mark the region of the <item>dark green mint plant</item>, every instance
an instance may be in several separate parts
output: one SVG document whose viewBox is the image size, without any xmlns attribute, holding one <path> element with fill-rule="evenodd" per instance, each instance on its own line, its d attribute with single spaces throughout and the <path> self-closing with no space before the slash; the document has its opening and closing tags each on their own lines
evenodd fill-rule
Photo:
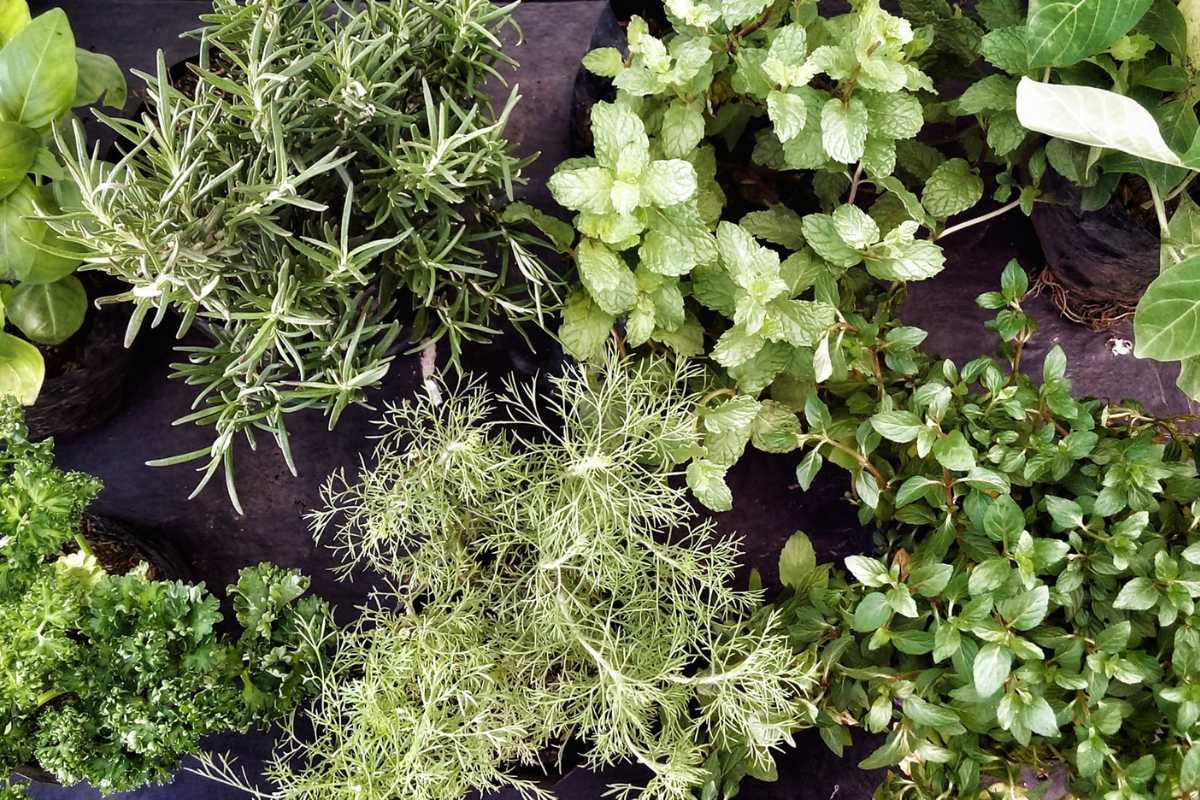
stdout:
<svg viewBox="0 0 1200 800">
<path fill-rule="evenodd" d="M 549 184 L 558 202 L 574 212 L 580 238 L 574 252 L 582 285 L 568 297 L 559 334 L 570 353 L 584 359 L 601 355 L 615 325 L 627 344 L 691 356 L 708 355 L 719 390 L 701 410 L 704 441 L 688 468 L 688 483 L 706 506 L 720 511 L 733 502 L 723 476 L 749 443 L 770 451 L 791 445 L 807 390 L 856 368 L 846 344 L 883 285 L 931 277 L 941 270 L 945 258 L 934 240 L 973 223 L 946 226 L 946 219 L 976 205 L 984 183 L 964 158 L 949 158 L 914 140 L 924 123 L 923 102 L 934 96 L 933 82 L 915 63 L 931 42 L 908 22 L 881 9 L 877 0 L 854 3 L 849 13 L 823 17 L 817 2 L 673 0 L 665 5 L 675 30 L 662 39 L 651 35 L 645 22 L 635 17 L 628 27 L 629 56 L 612 47 L 594 50 L 583 61 L 588 70 L 613 79 L 618 98 L 591 111 L 595 155 L 561 164 Z M 903 361 L 916 342 L 901 339 L 874 356 Z"/>
<path fill-rule="evenodd" d="M 811 716 L 812 653 L 795 655 L 773 616 L 748 624 L 759 594 L 729 588 L 738 553 L 736 540 L 715 538 L 712 522 L 699 520 L 671 470 L 696 443 L 695 396 L 685 385 L 698 371 L 657 358 L 632 365 L 611 355 L 598 368 L 574 367 L 545 386 L 512 384 L 496 395 L 475 384 L 452 392 L 442 404 L 429 396 L 394 408 L 383 419 L 374 461 L 353 479 L 336 474 L 325 489 L 326 507 L 311 517 L 316 534 L 341 554 L 345 573 L 367 566 L 384 577 L 358 624 L 345 635 L 313 705 L 296 722 L 268 771 L 276 789 L 255 796 L 304 800 L 456 800 L 467 794 L 514 786 L 527 796 L 545 796 L 535 776 L 558 769 L 563 750 L 572 744 L 596 767 L 631 760 L 650 771 L 647 785 L 614 787 L 618 795 L 685 800 L 709 777 L 714 752 L 736 749 L 753 775 L 772 772 L 772 751 Z M 203 772 L 227 784 L 244 785 L 228 764 L 211 759 Z"/>
<path fill-rule="evenodd" d="M 265 564 L 242 571 L 238 583 L 228 588 L 243 633 L 236 639 L 216 634 L 215 627 L 222 619 L 217 600 L 200 585 L 148 578 L 145 564 L 126 574 L 109 574 L 94 555 L 81 519 L 101 484 L 90 476 L 54 468 L 52 442 L 28 442 L 19 407 L 9 398 L 0 410 L 0 733 L 0 798 L 24 798 L 23 783 L 9 776 L 29 766 L 48 773 L 66 786 L 85 781 L 106 794 L 166 781 L 184 757 L 197 751 L 202 735 L 240 729 L 284 715 L 310 693 L 333 638 L 333 624 L 327 605 L 313 596 L 303 597 L 309 581 L 297 573 Z"/>
<path fill-rule="evenodd" d="M 521 229 L 527 220 L 554 230 L 554 222 L 523 205 L 506 206 L 523 165 L 502 135 L 517 94 L 494 112 L 482 84 L 509 60 L 501 51 L 500 32 L 511 25 L 511 9 L 483 0 L 394 3 L 374 0 L 350 6 L 332 1 L 216 0 L 201 32 L 199 64 L 171 73 L 160 57 L 157 75 L 145 75 L 150 109 L 135 121 L 102 118 L 124 139 L 125 156 L 112 168 L 77 147 L 66 164 L 82 193 L 82 209 L 54 223 L 62 236 L 88 249 L 88 264 L 130 283 L 130 291 L 113 299 L 133 303 L 130 340 L 148 318 L 155 326 L 175 311 L 180 337 L 195 326 L 204 338 L 183 348 L 174 374 L 199 388 L 194 412 L 181 420 L 214 427 L 211 446 L 158 463 L 204 460 L 202 486 L 223 466 L 235 506 L 232 453 L 235 436 L 268 433 L 291 465 L 286 414 L 318 407 L 334 426 L 342 412 L 385 376 L 401 335 L 415 343 L 446 338 L 456 364 L 463 342 L 488 337 L 496 320 L 537 321 L 554 303 L 553 280 L 534 252 L 545 241 Z"/>
<path fill-rule="evenodd" d="M 810 396 L 805 429 L 796 436 L 808 452 L 797 474 L 806 486 L 825 459 L 879 476 L 878 485 L 854 481 L 851 490 L 863 521 L 877 528 L 880 556 L 852 556 L 844 562 L 849 574 L 816 564 L 807 540 L 799 535 L 784 549 L 779 572 L 792 593 L 777 604 L 798 649 L 817 647 L 823 689 L 818 721 L 824 740 L 839 753 L 857 725 L 887 738 L 860 766 L 889 769 L 876 798 L 1038 797 L 1045 787 L 1023 785 L 1022 769 L 1045 775 L 1064 769 L 1072 797 L 1133 800 L 1187 798 L 1200 789 L 1200 615 L 1200 543 L 1195 534 L 1200 502 L 1194 440 L 1171 421 L 1150 418 L 1134 405 L 1073 399 L 1061 349 L 1050 349 L 1038 382 L 1022 368 L 1022 353 L 1035 328 L 1019 304 L 1029 282 L 1014 261 L 1004 273 L 1001 291 L 981 295 L 980 305 L 1000 312 L 990 326 L 1002 339 L 998 358 L 978 358 L 961 368 L 917 354 L 911 373 L 866 373 Z"/>
</svg>

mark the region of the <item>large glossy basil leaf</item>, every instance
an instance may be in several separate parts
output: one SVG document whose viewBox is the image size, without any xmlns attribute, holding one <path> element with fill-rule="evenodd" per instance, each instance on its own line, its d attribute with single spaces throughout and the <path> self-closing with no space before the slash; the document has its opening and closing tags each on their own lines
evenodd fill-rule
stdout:
<svg viewBox="0 0 1200 800">
<path fill-rule="evenodd" d="M 0 395 L 14 395 L 22 405 L 32 405 L 36 400 L 41 388 L 44 378 L 45 369 L 43 357 L 35 346 L 13 335 L 0 333 Z"/>
<path fill-rule="evenodd" d="M 0 121 L 0 198 L 7 196 L 20 184 L 31 169 L 40 147 L 40 138 L 36 131 L 18 123 Z"/>
<path fill-rule="evenodd" d="M 1016 111 L 1021 124 L 1028 129 L 1082 144 L 1113 149 L 1132 156 L 1178 166 L 1182 164 L 1178 155 L 1167 146 L 1153 116 L 1136 101 L 1111 91 L 1082 86 L 1056 85 L 1022 78 L 1017 89 Z"/>
<path fill-rule="evenodd" d="M 36 245 L 32 264 L 23 279 L 23 283 L 37 284 L 54 282 L 73 273 L 81 263 L 86 250 L 79 245 L 63 240 L 48 224 L 44 230 L 44 236 Z M 72 203 L 72 190 L 77 193 L 77 187 L 72 181 L 62 180 L 43 187 L 39 190 L 40 207 L 50 214 L 61 213 L 60 198 Z"/>
<path fill-rule="evenodd" d="M 1137 306 L 1134 319 L 1135 353 L 1138 357 L 1166 361 L 1181 360 L 1200 353 L 1200 257 L 1187 260 L 1167 269 L 1150 284 Z"/>
<path fill-rule="evenodd" d="M 128 91 L 125 77 L 116 61 L 108 55 L 95 53 L 81 48 L 76 48 L 77 80 L 75 95 L 72 105 L 76 107 L 100 102 L 104 105 L 115 108 L 122 108 L 126 103 Z"/>
<path fill-rule="evenodd" d="M 1071 65 L 1105 50 L 1136 25 L 1152 4 L 1152 0 L 1030 0 L 1027 26 L 1028 36 L 1029 64 L 1033 67 Z"/>
<path fill-rule="evenodd" d="M 37 203 L 38 192 L 30 181 L 25 180 L 0 202 L 0 278 L 11 280 L 24 280 L 30 273 L 38 253 L 37 246 L 44 240 L 48 227 L 34 216 L 38 213 Z"/>
<path fill-rule="evenodd" d="M 36 128 L 48 125 L 71 108 L 76 93 L 77 67 L 74 38 L 65 13 L 60 9 L 53 9 L 36 18 L 19 32 L 15 38 L 0 50 L 0 114 L 4 119 Z"/>
<path fill-rule="evenodd" d="M 6 304 L 7 320 L 15 326 L 29 339 L 40 344 L 51 345 L 61 344 L 77 332 L 82 325 L 87 311 L 87 294 L 82 284 L 75 276 L 68 276 L 53 283 L 39 284 L 22 283 L 15 287 Z"/>
<path fill-rule="evenodd" d="M 0 47 L 10 41 L 25 27 L 31 22 L 31 15 L 27 0 L 0 0 Z"/>
</svg>

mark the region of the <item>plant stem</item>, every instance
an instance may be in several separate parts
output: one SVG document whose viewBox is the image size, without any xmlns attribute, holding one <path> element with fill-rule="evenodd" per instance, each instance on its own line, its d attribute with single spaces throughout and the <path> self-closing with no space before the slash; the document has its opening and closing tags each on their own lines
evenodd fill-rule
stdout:
<svg viewBox="0 0 1200 800">
<path fill-rule="evenodd" d="M 81 553 L 82 553 L 86 556 L 93 556 L 93 553 L 85 537 L 81 534 L 76 534 L 74 538 Z"/>
<path fill-rule="evenodd" d="M 857 165 L 851 180 L 850 190 L 847 201 L 848 204 L 853 204 L 855 201 L 863 170 L 863 165 L 861 160 Z"/>
<path fill-rule="evenodd" d="M 938 241 L 949 235 L 983 222 L 999 217 L 1020 205 L 1020 200 L 1019 198 L 1010 202 L 999 208 L 987 213 L 954 225 L 947 228 L 935 237 L 932 241 Z"/>
<path fill-rule="evenodd" d="M 702 408 L 706 406 L 712 400 L 724 396 L 736 396 L 736 390 L 729 388 L 722 388 L 720 389 L 716 389 L 708 393 L 699 401 L 698 406 Z"/>
</svg>

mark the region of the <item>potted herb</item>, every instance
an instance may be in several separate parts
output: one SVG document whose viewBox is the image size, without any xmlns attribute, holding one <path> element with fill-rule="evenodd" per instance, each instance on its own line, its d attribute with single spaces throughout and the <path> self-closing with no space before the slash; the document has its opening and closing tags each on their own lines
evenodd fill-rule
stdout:
<svg viewBox="0 0 1200 800">
<path fill-rule="evenodd" d="M 792 447 L 807 393 L 819 384 L 887 366 L 904 371 L 924 334 L 904 329 L 873 350 L 855 347 L 856 332 L 876 330 L 875 315 L 889 316 L 896 283 L 933 277 L 945 263 L 938 240 L 991 218 L 992 213 L 947 224 L 981 200 L 984 181 L 964 158 L 949 158 L 916 140 L 935 86 L 916 62 L 930 44 L 908 21 L 885 11 L 873 0 L 825 17 L 825 3 L 713 3 L 682 0 L 666 4 L 674 29 L 660 39 L 637 17 L 628 25 L 628 56 L 610 46 L 587 54 L 584 67 L 612 80 L 617 98 L 590 111 L 595 154 L 561 164 L 549 183 L 557 202 L 574 212 L 579 239 L 574 252 L 581 283 L 568 297 L 559 333 L 568 351 L 583 360 L 602 353 L 614 329 L 622 330 L 624 344 L 708 358 L 717 384 L 698 415 L 705 438 L 688 468 L 688 483 L 708 508 L 725 511 L 733 501 L 723 477 L 748 444 L 775 453 Z M 880 480 L 860 463 L 860 489 L 867 491 Z"/>
<path fill-rule="evenodd" d="M 345 633 L 311 707 L 296 716 L 267 773 L 275 790 L 255 789 L 255 797 L 392 800 L 453 800 L 511 785 L 530 797 L 544 794 L 528 771 L 556 773 L 570 747 L 592 766 L 632 761 L 648 771 L 641 797 L 684 799 L 711 777 L 719 750 L 738 751 L 742 771 L 768 776 L 773 769 L 772 751 L 809 717 L 813 654 L 793 655 L 785 632 L 770 617 L 748 624 L 759 595 L 728 588 L 739 550 L 735 541 L 715 538 L 711 521 L 701 521 L 672 479 L 673 467 L 696 443 L 695 395 L 684 383 L 699 376 L 694 368 L 658 359 L 629 364 L 611 355 L 597 368 L 573 367 L 544 386 L 511 384 L 498 395 L 478 385 L 405 403 L 384 415 L 373 462 L 354 477 L 335 473 L 324 489 L 325 507 L 311 515 L 315 534 L 341 555 L 343 574 L 367 567 L 384 578 L 358 624 Z M 201 773 L 237 785 L 231 768 L 211 756 Z"/>
<path fill-rule="evenodd" d="M 498 7 L 485 0 L 400 4 L 372 0 L 359 4 L 215 0 L 199 37 L 200 54 L 187 79 L 175 86 L 161 57 L 156 75 L 145 75 L 150 110 L 135 121 L 106 120 L 125 143 L 125 154 L 111 170 L 76 148 L 67 158 L 67 169 L 82 191 L 81 209 L 53 223 L 61 237 L 87 250 L 87 263 L 132 285 L 114 298 L 134 305 L 129 335 L 176 312 L 180 337 L 195 327 L 202 337 L 184 347 L 175 375 L 200 388 L 190 421 L 214 428 L 211 446 L 157 463 L 203 462 L 201 486 L 223 467 L 234 504 L 233 445 L 239 435 L 270 434 L 291 466 L 286 415 L 308 407 L 322 410 L 333 426 L 348 405 L 361 402 L 387 372 L 403 335 L 419 349 L 429 340 L 447 339 L 456 364 L 464 343 L 490 337 L 496 320 L 535 321 L 554 305 L 554 281 L 534 252 L 545 242 L 522 228 L 529 221 L 554 231 L 554 221 L 521 204 L 506 205 L 525 161 L 516 157 L 502 134 L 518 94 L 494 111 L 482 87 L 509 60 L 501 51 L 498 33 L 509 26 L 512 7 Z"/>
<path fill-rule="evenodd" d="M 837 753 L 849 743 L 852 725 L 887 737 L 860 767 L 889 770 L 876 799 L 994 796 L 1025 798 L 1048 796 L 1127 798 L 1190 798 L 1200 787 L 1200 750 L 1194 746 L 1200 712 L 1194 681 L 1200 672 L 1200 638 L 1195 613 L 1200 591 L 1200 546 L 1194 533 L 1200 493 L 1193 438 L 1171 421 L 1149 418 L 1135 406 L 1073 399 L 1061 349 L 1049 351 L 1037 382 L 1023 367 L 1022 354 L 1035 329 L 1019 303 L 1030 284 L 1015 262 L 1004 273 L 1001 290 L 980 296 L 981 306 L 999 311 L 991 326 L 1003 340 L 998 358 L 981 357 L 961 367 L 919 355 L 914 372 L 851 381 L 810 397 L 806 431 L 797 436 L 807 453 L 799 468 L 803 483 L 845 450 L 869 461 L 887 481 L 882 493 L 856 498 L 863 521 L 876 526 L 881 555 L 847 557 L 845 572 L 816 564 L 810 544 L 798 536 L 782 552 L 781 579 L 792 590 L 765 613 L 781 614 L 800 648 L 817 647 L 827 692 L 818 700 L 822 737 Z"/>
<path fill-rule="evenodd" d="M 94 295 L 98 282 L 84 283 L 75 273 L 82 262 L 82 251 L 60 238 L 44 219 L 77 208 L 78 190 L 61 167 L 52 131 L 69 127 L 73 108 L 101 102 L 119 108 L 125 104 L 125 80 L 113 59 L 77 48 L 65 13 L 57 8 L 32 19 L 25 0 L 5 4 L 0 24 L 0 243 L 4 265 L 0 288 L 5 331 L 0 332 L 0 391 L 15 395 L 30 408 L 27 419 L 37 435 L 74 432 L 101 420 L 121 402 L 122 378 L 130 362 L 120 353 L 120 323 L 110 314 L 89 308 L 89 291 Z"/>
<path fill-rule="evenodd" d="M 101 485 L 92 476 L 55 469 L 51 442 L 31 443 L 19 408 L 10 397 L 0 409 L 0 730 L 0 796 L 24 797 L 23 781 L 11 775 L 70 784 L 86 781 L 105 794 L 166 781 L 183 757 L 197 751 L 200 737 L 215 731 L 240 729 L 284 715 L 309 693 L 333 632 L 327 605 L 313 597 L 303 597 L 309 582 L 297 573 L 264 564 L 244 571 L 229 591 L 242 633 L 237 639 L 216 633 L 221 618 L 218 601 L 201 586 L 180 582 L 157 544 L 84 514 Z"/>
</svg>

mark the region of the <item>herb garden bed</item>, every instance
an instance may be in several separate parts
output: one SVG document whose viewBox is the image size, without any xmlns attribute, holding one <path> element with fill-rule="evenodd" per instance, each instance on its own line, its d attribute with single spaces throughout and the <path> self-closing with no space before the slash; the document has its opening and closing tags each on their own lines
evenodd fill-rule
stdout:
<svg viewBox="0 0 1200 800">
<path fill-rule="evenodd" d="M 158 469 L 143 465 L 146 460 L 206 447 L 211 438 L 206 429 L 169 424 L 189 413 L 195 389 L 165 378 L 177 356 L 170 327 L 143 331 L 123 410 L 90 431 L 58 438 L 57 464 L 99 476 L 105 487 L 91 511 L 161 533 L 187 559 L 190 572 L 214 591 L 236 582 L 239 568 L 268 560 L 312 576 L 312 592 L 332 603 L 339 622 L 349 622 L 375 582 L 373 574 L 358 572 L 351 581 L 334 580 L 335 557 L 327 548 L 316 546 L 301 518 L 321 503 L 320 486 L 333 469 L 354 470 L 378 414 L 365 408 L 349 407 L 334 432 L 316 411 L 293 415 L 289 430 L 297 476 L 292 475 L 274 448 L 237 446 L 238 482 L 244 514 L 236 513 L 220 486 L 212 486 L 189 502 L 196 475 L 186 466 Z M 827 468 L 806 493 L 795 484 L 796 454 L 775 455 L 751 450 L 728 474 L 734 510 L 714 516 L 719 534 L 742 533 L 745 556 L 737 580 L 741 586 L 756 569 L 770 589 L 779 590 L 778 554 L 794 531 L 801 527 L 814 542 L 819 563 L 872 551 L 872 541 L 844 497 L 847 483 L 841 471 Z M 515 13 L 524 33 L 519 69 L 507 77 L 524 95 L 505 131 L 522 155 L 540 151 L 541 159 L 525 171 L 530 183 L 517 194 L 540 210 L 563 216 L 546 186 L 556 164 L 574 154 L 571 136 L 573 114 L 578 127 L 577 72 L 607 3 L 603 0 L 566 0 L 562 2 L 528 2 Z M 1015 257 L 1029 269 L 1042 260 L 1035 228 L 1025 216 L 1011 214 L 992 223 L 983 237 L 944 241 L 948 265 L 938 277 L 912 284 L 902 314 L 905 323 L 927 329 L 926 350 L 962 363 L 994 349 L 996 337 L 980 324 L 991 315 L 975 306 L 976 295 L 995 289 L 1006 264 Z M 1179 365 L 1133 358 L 1129 320 L 1098 332 L 1062 318 L 1048 291 L 1025 305 L 1041 328 L 1026 354 L 1025 368 L 1040 376 L 1042 360 L 1056 344 L 1066 352 L 1076 393 L 1112 400 L 1137 399 L 1152 413 L 1171 417 L 1199 410 L 1174 386 Z M 154 70 L 154 49 L 165 48 L 167 64 L 190 57 L 192 44 L 175 37 L 194 28 L 203 0 L 62 0 L 81 46 L 112 54 L 124 69 Z M 814 729 L 797 735 L 798 746 L 778 758 L 778 782 L 744 781 L 739 797 L 751 800 L 868 800 L 880 775 L 856 767 L 880 742 L 864 735 L 839 760 L 829 752 Z M 514 371 L 529 375 L 555 360 L 554 348 L 532 357 L 511 333 L 488 345 L 469 345 L 464 356 L 465 369 L 494 376 Z M 397 358 L 384 382 L 368 395 L 377 406 L 412 396 L 429 376 L 419 354 Z M 145 800 L 232 800 L 239 794 L 183 772 L 173 784 L 139 790 L 129 796 Z M 255 733 L 216 736 L 209 749 L 232 752 L 253 774 L 271 753 L 271 735 Z M 593 800 L 622 775 L 618 768 L 599 777 L 580 767 L 567 773 L 554 788 L 561 800 Z M 30 793 L 45 800 L 81 799 L 97 796 L 88 789 L 39 786 Z M 127 111 L 144 99 L 131 95 Z M 202 341 L 195 333 L 184 344 Z"/>
</svg>

